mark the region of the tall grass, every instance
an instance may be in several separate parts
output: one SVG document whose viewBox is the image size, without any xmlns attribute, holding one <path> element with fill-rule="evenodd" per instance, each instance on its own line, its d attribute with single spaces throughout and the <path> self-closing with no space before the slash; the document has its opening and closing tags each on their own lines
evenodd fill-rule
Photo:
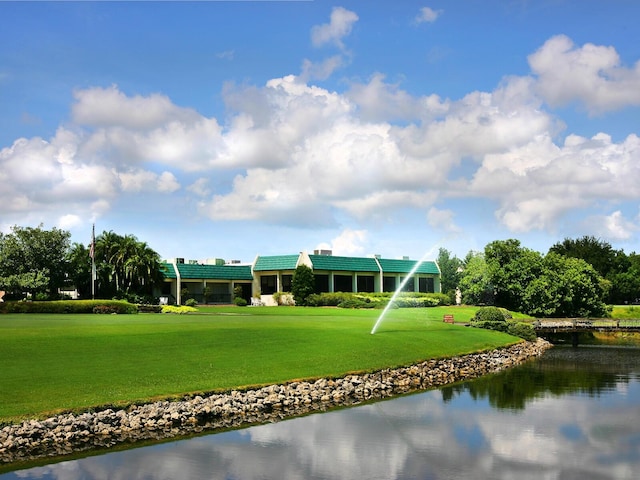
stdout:
<svg viewBox="0 0 640 480">
<path fill-rule="evenodd" d="M 292 307 L 202 308 L 198 314 L 182 315 L 143 314 L 131 315 L 45 315 L 5 314 L 0 317 L 0 423 L 30 417 L 39 417 L 65 410 L 80 410 L 109 404 L 120 405 L 199 392 L 205 392 L 328 376 L 340 376 L 349 372 L 366 371 L 418 362 L 422 360 L 479 351 L 517 342 L 514 336 L 442 323 L 442 312 L 455 313 L 457 321 L 463 321 L 473 313 L 456 307 L 391 310 L 375 335 L 369 333 L 380 311 Z"/>
</svg>

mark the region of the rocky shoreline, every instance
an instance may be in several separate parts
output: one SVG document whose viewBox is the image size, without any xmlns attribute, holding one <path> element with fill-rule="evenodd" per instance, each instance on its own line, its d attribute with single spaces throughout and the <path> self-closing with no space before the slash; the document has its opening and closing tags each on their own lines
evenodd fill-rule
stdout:
<svg viewBox="0 0 640 480">
<path fill-rule="evenodd" d="M 386 369 L 372 373 L 348 375 L 342 378 L 294 382 L 254 389 L 185 397 L 182 401 L 163 401 L 141 405 L 134 405 L 118 410 L 111 409 L 81 414 L 63 414 L 43 420 L 30 420 L 0 429 L 0 463 L 10 463 L 28 461 L 46 457 L 59 457 L 76 452 L 112 447 L 118 444 L 138 442 L 144 440 L 156 440 L 276 421 L 287 418 L 389 397 L 418 390 L 425 390 L 499 371 L 540 355 L 552 345 L 539 338 L 536 342 L 524 342 L 508 347 L 487 352 L 430 361 L 402 368 Z"/>
</svg>

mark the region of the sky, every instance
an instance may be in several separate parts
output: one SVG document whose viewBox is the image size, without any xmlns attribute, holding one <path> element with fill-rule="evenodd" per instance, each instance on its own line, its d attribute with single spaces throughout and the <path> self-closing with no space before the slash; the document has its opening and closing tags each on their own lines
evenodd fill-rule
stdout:
<svg viewBox="0 0 640 480">
<path fill-rule="evenodd" d="M 89 244 L 92 230 L 135 235 L 165 258 L 251 260 L 257 255 L 278 255 L 332 248 L 334 255 L 435 258 L 440 247 L 461 258 L 495 240 L 517 238 L 523 246 L 543 253 L 566 238 L 596 237 L 627 253 L 640 252 L 640 5 L 633 0 L 527 0 L 315 1 L 85 2 L 0 2 L 0 232 L 10 232 L 13 225 L 65 229 L 73 242 Z"/>
</svg>

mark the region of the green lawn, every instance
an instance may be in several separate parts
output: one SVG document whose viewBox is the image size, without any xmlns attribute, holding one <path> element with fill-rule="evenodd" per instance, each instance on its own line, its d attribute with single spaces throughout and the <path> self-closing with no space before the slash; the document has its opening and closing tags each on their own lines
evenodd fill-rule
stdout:
<svg viewBox="0 0 640 480">
<path fill-rule="evenodd" d="M 381 311 L 291 307 L 201 308 L 200 313 L 187 315 L 140 314 L 136 315 L 110 315 L 4 314 L 0 318 L 0 423 L 31 417 L 40 417 L 64 410 L 80 410 L 108 404 L 124 405 L 131 402 L 176 396 L 184 393 L 201 392 L 345 374 L 413 363 L 427 359 L 474 352 L 513 343 L 518 340 L 505 334 L 442 323 L 442 313 L 453 313 L 458 321 L 466 321 L 474 314 L 475 308 L 453 307 L 391 310 L 374 336 L 369 333 Z"/>
<path fill-rule="evenodd" d="M 640 305 L 616 305 L 612 307 L 611 318 L 622 319 L 640 319 Z"/>
</svg>

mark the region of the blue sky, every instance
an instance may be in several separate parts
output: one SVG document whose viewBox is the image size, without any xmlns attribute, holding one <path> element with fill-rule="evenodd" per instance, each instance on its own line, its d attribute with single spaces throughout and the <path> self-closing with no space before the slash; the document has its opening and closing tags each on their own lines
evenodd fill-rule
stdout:
<svg viewBox="0 0 640 480">
<path fill-rule="evenodd" d="M 522 245 L 542 252 L 567 237 L 595 236 L 628 253 L 640 251 L 640 3 L 633 1 L 356 1 L 318 2 L 0 2 L 0 230 L 8 232 L 11 225 L 57 227 L 71 231 L 73 241 L 89 243 L 91 228 L 133 234 L 167 258 L 205 259 L 211 257 L 252 261 L 256 254 L 287 254 L 331 247 L 337 255 L 421 256 L 442 246 L 460 257 L 497 239 L 518 238 Z"/>
</svg>

